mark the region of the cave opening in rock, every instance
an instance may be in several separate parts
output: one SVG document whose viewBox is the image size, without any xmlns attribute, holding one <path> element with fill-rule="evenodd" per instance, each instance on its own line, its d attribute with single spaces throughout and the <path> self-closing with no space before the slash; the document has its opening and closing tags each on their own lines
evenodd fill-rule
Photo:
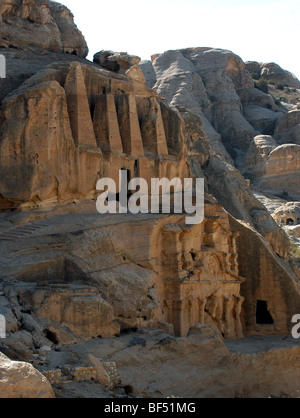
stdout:
<svg viewBox="0 0 300 418">
<path fill-rule="evenodd" d="M 47 329 L 45 329 L 44 332 L 45 337 L 50 341 L 56 345 L 58 345 L 59 342 L 57 337 L 55 333 Z"/>
<path fill-rule="evenodd" d="M 286 221 L 286 225 L 288 226 L 289 225 L 294 225 L 294 220 L 292 218 L 288 218 Z"/>
<path fill-rule="evenodd" d="M 268 305 L 266 301 L 259 300 L 257 301 L 256 316 L 256 323 L 259 325 L 271 325 L 275 322 L 274 321 L 268 309 Z"/>
</svg>

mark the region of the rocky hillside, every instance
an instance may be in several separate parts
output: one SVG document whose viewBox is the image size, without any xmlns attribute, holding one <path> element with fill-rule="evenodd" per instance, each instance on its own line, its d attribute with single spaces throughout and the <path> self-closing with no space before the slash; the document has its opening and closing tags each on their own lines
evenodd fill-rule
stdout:
<svg viewBox="0 0 300 418">
<path fill-rule="evenodd" d="M 206 48 L 196 48 L 176 51 L 169 51 L 157 56 L 153 56 L 153 61 L 143 62 L 141 66 L 147 80 L 147 85 L 169 100 L 174 106 L 182 107 L 199 116 L 202 123 L 204 132 L 208 135 L 214 152 L 224 153 L 223 145 L 237 164 L 241 164 L 242 157 L 249 147 L 255 135 L 260 134 L 274 135 L 278 121 L 287 111 L 277 98 L 268 93 L 268 84 L 280 88 L 279 79 L 284 88 L 300 88 L 300 82 L 290 73 L 273 64 L 244 63 L 238 56 L 229 51 Z M 263 88 L 262 84 L 256 81 L 266 80 L 267 87 Z"/>
<path fill-rule="evenodd" d="M 297 198 L 299 131 L 298 109 L 290 110 L 275 97 L 257 88 L 265 67 L 259 65 L 260 74 L 256 81 L 241 59 L 229 51 L 202 48 L 171 51 L 153 57 L 152 62 L 141 62 L 138 57 L 111 51 L 101 51 L 95 55 L 93 63 L 85 59 L 88 48 L 68 9 L 52 1 L 0 1 L 0 46 L 7 65 L 7 78 L 0 81 L 0 313 L 6 322 L 6 337 L 0 342 L 0 397 L 54 397 L 108 396 L 168 397 L 173 396 L 222 397 L 279 396 L 283 391 L 294 397 L 300 385 L 296 364 L 300 349 L 289 336 L 293 314 L 300 312 L 300 274 L 296 262 L 290 259 L 290 239 L 281 225 L 282 210 L 273 218 L 269 212 L 274 194 Z M 99 214 L 96 209 L 97 181 L 107 176 L 119 183 L 119 170 L 127 171 L 128 178 L 143 177 L 149 185 L 152 178 L 205 178 L 205 211 L 203 224 L 186 225 L 186 214 Z M 274 383 L 275 369 L 279 380 Z"/>
<path fill-rule="evenodd" d="M 232 52 L 207 48 L 196 48 L 176 51 L 168 51 L 163 54 L 153 56 L 151 61 L 142 62 L 141 67 L 147 79 L 147 84 L 169 100 L 171 104 L 196 116 L 200 121 L 203 133 L 209 138 L 212 172 L 216 172 L 216 157 L 218 157 L 218 167 L 221 160 L 236 166 L 245 178 L 250 180 L 255 191 L 268 192 L 282 198 L 282 193 L 290 200 L 299 200 L 299 177 L 297 155 L 300 142 L 300 111 L 298 107 L 300 100 L 299 89 L 300 83 L 294 75 L 275 64 L 260 64 L 256 62 L 244 62 Z M 230 210 L 224 199 L 220 201 L 226 209 Z M 240 183 L 239 189 L 243 188 Z"/>
</svg>

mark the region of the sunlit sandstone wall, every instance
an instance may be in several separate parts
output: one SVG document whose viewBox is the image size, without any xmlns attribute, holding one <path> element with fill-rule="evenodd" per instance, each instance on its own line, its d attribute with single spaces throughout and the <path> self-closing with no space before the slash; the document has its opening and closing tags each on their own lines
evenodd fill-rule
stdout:
<svg viewBox="0 0 300 418">
<path fill-rule="evenodd" d="M 0 199 L 2 208 L 17 207 L 21 205 L 33 206 L 42 202 L 64 202 L 74 198 L 95 197 L 97 180 L 104 176 L 112 178 L 118 183 L 119 169 L 129 169 L 129 177 L 139 176 L 149 180 L 154 177 L 183 178 L 189 176 L 183 130 L 183 123 L 178 113 L 172 109 L 155 93 L 143 85 L 128 78 L 75 62 L 70 64 L 54 64 L 38 72 L 2 101 L 1 123 L 0 166 Z"/>
</svg>

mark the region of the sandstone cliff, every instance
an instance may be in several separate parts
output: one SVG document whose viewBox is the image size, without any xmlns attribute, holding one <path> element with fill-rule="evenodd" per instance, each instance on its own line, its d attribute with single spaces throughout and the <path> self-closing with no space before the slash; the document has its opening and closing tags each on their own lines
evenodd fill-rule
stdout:
<svg viewBox="0 0 300 418">
<path fill-rule="evenodd" d="M 139 170 L 139 174 L 146 179 L 153 177 L 161 170 L 161 175 L 168 177 L 174 175 L 183 178 L 189 174 L 184 159 L 184 145 L 181 139 L 182 133 L 180 116 L 165 103 L 153 92 L 140 83 L 118 76 L 109 75 L 105 71 L 75 62 L 70 64 L 62 62 L 45 67 L 27 80 L 2 101 L 1 122 L 1 187 L 2 207 L 17 207 L 25 204 L 33 207 L 45 201 L 62 202 L 78 197 L 95 196 L 97 180 L 104 174 L 118 180 L 119 169 L 123 168 L 133 172 Z M 177 141 L 169 127 L 175 123 L 179 128 L 176 133 Z M 147 153 L 161 156 L 159 160 L 148 158 Z M 16 124 L 11 116 L 17 111 L 19 116 Z M 9 175 L 13 166 L 14 175 Z M 143 128 L 146 133 L 142 139 Z M 129 124 L 126 118 L 130 115 Z"/>
<path fill-rule="evenodd" d="M 0 6 L 0 44 L 1 48 L 14 48 L 33 51 L 43 50 L 73 54 L 82 57 L 86 57 L 88 50 L 86 43 L 81 33 L 77 28 L 73 21 L 73 16 L 69 10 L 64 6 L 54 1 L 42 0 L 19 1 L 17 0 L 2 0 Z"/>
<path fill-rule="evenodd" d="M 186 49 L 188 50 L 169 51 L 160 55 L 153 56 L 153 62 L 144 62 L 140 65 L 147 79 L 147 84 L 165 97 L 180 110 L 188 128 L 188 144 L 190 158 L 192 162 L 191 168 L 196 176 L 199 164 L 203 168 L 210 192 L 215 196 L 225 209 L 229 211 L 233 216 L 247 222 L 265 236 L 279 254 L 286 257 L 289 245 L 287 237 L 275 224 L 265 208 L 253 195 L 249 187 L 234 165 L 233 160 L 228 153 L 233 156 L 238 167 L 242 164 L 246 153 L 254 138 L 260 131 L 268 130 L 271 125 L 274 133 L 276 120 L 283 115 L 282 110 L 275 103 L 272 97 L 255 88 L 253 79 L 240 58 L 228 51 L 205 48 Z M 204 157 L 205 161 L 199 161 L 199 153 Z"/>
<path fill-rule="evenodd" d="M 84 39 L 73 23 L 73 17 L 65 7 L 49 0 L 1 2 L 0 40 L 9 70 L 7 79 L 1 80 L 0 141 L 0 313 L 6 320 L 6 338 L 1 342 L 0 350 L 13 360 L 30 362 L 47 377 L 58 393 L 64 394 L 73 384 L 92 380 L 111 396 L 119 394 L 117 386 L 132 385 L 135 396 L 227 396 L 280 395 L 286 385 L 292 395 L 296 393 L 289 381 L 298 382 L 291 360 L 298 358 L 298 348 L 290 341 L 279 344 L 274 336 L 287 336 L 292 329 L 291 317 L 300 310 L 299 274 L 288 263 L 289 239 L 264 206 L 253 195 L 248 177 L 258 186 L 273 189 L 291 172 L 297 170 L 298 111 L 291 112 L 269 95 L 255 88 L 255 83 L 242 60 L 229 51 L 201 48 L 172 51 L 153 57 L 153 62 L 141 62 L 136 56 L 108 51 L 97 52 L 92 63 L 84 59 L 87 49 Z M 103 177 L 111 177 L 119 185 L 119 172 L 125 169 L 129 178 L 142 177 L 150 183 L 151 178 L 205 178 L 205 219 L 200 225 L 185 225 L 185 214 L 113 214 L 100 216 L 96 209 L 96 182 Z M 10 380 L 12 389 L 4 394 L 19 397 L 54 396 L 47 380 L 30 366 L 1 358 L 0 385 Z M 256 342 L 244 337 L 263 336 L 267 348 L 256 354 Z M 28 390 L 21 386 L 13 371 L 21 369 L 29 383 Z M 276 386 L 271 378 L 275 368 L 283 380 Z M 287 190 L 290 194 L 297 185 L 295 177 Z M 182 393 L 181 383 L 183 374 L 188 382 Z M 271 362 L 270 370 L 263 369 L 266 359 Z"/>
<path fill-rule="evenodd" d="M 183 107 L 199 116 L 202 120 L 204 132 L 212 139 L 212 148 L 220 151 L 220 141 L 227 149 L 233 158 L 237 159 L 240 153 L 247 150 L 254 136 L 261 130 L 268 130 L 280 115 L 279 109 L 271 97 L 256 89 L 250 73 L 246 70 L 245 63 L 237 56 L 229 51 L 207 48 L 195 48 L 175 51 L 169 51 L 154 57 L 152 63 L 142 63 L 142 69 L 146 66 L 146 72 L 151 65 L 152 71 L 148 84 L 169 100 L 172 104 Z"/>
</svg>

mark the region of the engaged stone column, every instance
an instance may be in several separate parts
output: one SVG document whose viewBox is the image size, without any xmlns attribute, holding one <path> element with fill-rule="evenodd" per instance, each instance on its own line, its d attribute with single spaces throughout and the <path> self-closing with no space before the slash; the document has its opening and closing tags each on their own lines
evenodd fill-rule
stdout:
<svg viewBox="0 0 300 418">
<path fill-rule="evenodd" d="M 229 296 L 229 297 L 224 298 L 224 302 L 225 320 L 225 331 L 224 329 L 225 338 L 235 338 L 236 336 L 235 324 L 234 315 L 234 307 L 236 302 L 234 297 L 233 296 Z"/>
<path fill-rule="evenodd" d="M 117 97 L 118 101 L 118 116 L 124 152 L 129 155 L 142 156 L 144 155 L 144 152 L 142 139 L 138 117 L 137 108 L 135 97 L 132 93 L 128 95 L 122 95 Z"/>
<path fill-rule="evenodd" d="M 115 99 L 113 94 L 106 94 L 98 97 L 95 105 L 93 121 L 95 133 L 98 145 L 102 150 L 107 151 L 112 151 L 116 152 L 123 153 L 123 147 L 119 127 L 115 103 Z"/>
<path fill-rule="evenodd" d="M 218 296 L 214 295 L 209 298 L 209 299 L 207 303 L 207 307 L 208 311 L 209 314 L 216 323 L 218 327 L 222 334 L 224 333 L 224 325 L 222 319 L 222 311 L 221 298 Z"/>
<path fill-rule="evenodd" d="M 64 86 L 66 94 L 68 111 L 73 138 L 76 145 L 88 145 L 94 147 L 98 146 L 97 145 L 90 109 L 85 83 L 83 74 L 81 64 L 77 63 L 72 63 Z"/>
<path fill-rule="evenodd" d="M 198 299 L 199 309 L 199 322 L 200 324 L 204 324 L 205 322 L 205 309 L 207 301 L 207 298 L 200 298 Z"/>
<path fill-rule="evenodd" d="M 245 298 L 241 296 L 237 296 L 236 298 L 235 311 L 235 315 L 236 319 L 235 323 L 236 331 L 236 336 L 239 338 L 243 338 L 243 330 L 241 320 L 241 312 L 243 303 L 245 299 Z"/>
</svg>

